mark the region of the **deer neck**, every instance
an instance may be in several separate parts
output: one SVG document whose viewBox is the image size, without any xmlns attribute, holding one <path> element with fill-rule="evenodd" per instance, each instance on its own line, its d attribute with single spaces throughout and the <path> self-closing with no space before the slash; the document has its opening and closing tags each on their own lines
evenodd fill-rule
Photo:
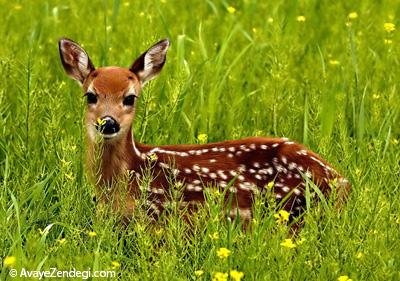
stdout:
<svg viewBox="0 0 400 281">
<path fill-rule="evenodd" d="M 91 167 L 92 173 L 98 184 L 103 185 L 110 186 L 117 178 L 122 176 L 130 170 L 136 170 L 135 168 L 139 167 L 144 163 L 143 154 L 139 151 L 138 146 L 133 140 L 132 131 L 130 130 L 125 137 L 114 141 L 106 141 L 98 143 L 90 142 L 88 151 L 89 155 L 89 164 Z"/>
</svg>

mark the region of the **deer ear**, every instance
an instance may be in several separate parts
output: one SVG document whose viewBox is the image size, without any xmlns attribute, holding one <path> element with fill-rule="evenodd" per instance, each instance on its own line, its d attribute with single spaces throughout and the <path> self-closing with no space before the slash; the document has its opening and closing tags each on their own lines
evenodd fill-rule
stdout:
<svg viewBox="0 0 400 281">
<path fill-rule="evenodd" d="M 72 79 L 77 80 L 81 85 L 84 81 L 86 79 L 90 72 L 94 71 L 95 69 L 88 55 L 85 50 L 76 43 L 70 39 L 62 38 L 59 42 L 59 50 L 62 64 L 66 72 Z"/>
<path fill-rule="evenodd" d="M 132 65 L 129 69 L 138 76 L 141 82 L 142 86 L 149 81 L 154 78 L 159 74 L 165 63 L 166 59 L 166 54 L 170 44 L 168 39 L 164 39 L 154 45 L 140 56 Z"/>
</svg>

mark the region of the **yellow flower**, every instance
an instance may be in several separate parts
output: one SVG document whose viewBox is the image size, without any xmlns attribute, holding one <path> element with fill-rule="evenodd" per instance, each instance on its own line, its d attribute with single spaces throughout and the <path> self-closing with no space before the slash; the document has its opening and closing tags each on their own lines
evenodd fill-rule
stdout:
<svg viewBox="0 0 400 281">
<path fill-rule="evenodd" d="M 352 281 L 352 279 L 351 279 L 346 275 L 338 277 L 337 281 Z"/>
<path fill-rule="evenodd" d="M 244 274 L 243 272 L 240 272 L 236 270 L 231 270 L 230 273 L 230 277 L 235 281 L 239 281 L 243 278 Z"/>
<path fill-rule="evenodd" d="M 227 10 L 230 14 L 234 14 L 236 11 L 236 10 L 233 6 L 229 6 L 227 9 Z"/>
<path fill-rule="evenodd" d="M 292 240 L 293 239 L 285 239 L 284 241 L 279 244 L 282 246 L 288 248 L 295 248 L 296 246 L 295 242 L 294 244 Z"/>
<path fill-rule="evenodd" d="M 299 22 L 305 22 L 306 21 L 306 17 L 302 15 L 298 16 L 297 16 L 296 20 Z"/>
<path fill-rule="evenodd" d="M 362 252 L 358 252 L 356 255 L 357 260 L 358 259 L 361 259 L 364 255 Z"/>
<path fill-rule="evenodd" d="M 395 29 L 395 24 L 391 23 L 384 23 L 384 29 L 389 33 L 395 30 L 396 28 Z"/>
<path fill-rule="evenodd" d="M 88 234 L 90 237 L 94 237 L 97 236 L 97 233 L 93 231 L 89 231 Z"/>
<path fill-rule="evenodd" d="M 8 256 L 4 258 L 3 263 L 5 267 L 13 267 L 11 266 L 15 265 L 16 261 L 16 257 L 14 256 Z"/>
<path fill-rule="evenodd" d="M 106 120 L 105 119 L 97 118 L 97 124 L 100 126 L 104 125 L 106 122 Z"/>
<path fill-rule="evenodd" d="M 275 219 L 278 224 L 285 224 L 287 223 L 289 219 L 289 215 L 290 215 L 287 211 L 283 210 L 281 210 L 276 214 L 274 214 Z"/>
<path fill-rule="evenodd" d="M 231 253 L 232 252 L 228 249 L 223 247 L 224 248 L 219 248 L 221 249 L 217 250 L 217 256 L 222 259 L 224 259 L 228 257 Z"/>
<path fill-rule="evenodd" d="M 202 270 L 197 270 L 193 273 L 198 277 L 199 277 L 203 275 L 204 273 L 204 271 Z"/>
<path fill-rule="evenodd" d="M 154 162 L 158 160 L 158 158 L 157 154 L 153 153 L 152 153 L 148 155 L 148 159 L 152 162 Z"/>
<path fill-rule="evenodd" d="M 268 23 L 273 23 L 274 19 L 271 17 L 270 17 L 267 19 Z"/>
<path fill-rule="evenodd" d="M 219 272 L 215 272 L 213 277 L 212 281 L 227 281 L 228 277 L 228 273 Z"/>
<path fill-rule="evenodd" d="M 57 240 L 59 244 L 62 244 L 60 245 L 65 244 L 66 240 L 67 239 L 63 238 L 58 240 Z"/>
<path fill-rule="evenodd" d="M 206 134 L 199 134 L 197 137 L 197 138 L 199 142 L 205 144 L 203 143 L 207 143 L 208 137 L 208 135 Z"/>
<path fill-rule="evenodd" d="M 214 234 L 209 234 L 209 236 L 211 239 L 212 240 L 218 240 L 219 238 L 219 233 L 217 232 L 212 233 Z"/>
<path fill-rule="evenodd" d="M 390 39 L 384 39 L 384 44 L 385 44 L 389 45 L 393 43 L 394 42 Z"/>
<path fill-rule="evenodd" d="M 329 64 L 332 65 L 338 65 L 341 63 L 337 60 L 329 60 Z"/>
<path fill-rule="evenodd" d="M 111 264 L 113 269 L 116 269 L 120 267 L 121 266 L 119 262 L 115 261 L 112 261 Z"/>
<path fill-rule="evenodd" d="M 398 139 L 392 139 L 392 144 L 396 145 L 400 143 Z"/>
<path fill-rule="evenodd" d="M 353 20 L 354 19 L 358 18 L 358 14 L 356 12 L 352 12 L 348 14 L 348 18 Z"/>
</svg>

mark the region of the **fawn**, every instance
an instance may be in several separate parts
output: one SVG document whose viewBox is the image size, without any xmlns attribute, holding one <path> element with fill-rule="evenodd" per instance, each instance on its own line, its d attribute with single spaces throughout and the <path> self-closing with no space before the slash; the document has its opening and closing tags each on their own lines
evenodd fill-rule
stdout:
<svg viewBox="0 0 400 281">
<path fill-rule="evenodd" d="M 316 154 L 297 143 L 284 138 L 265 138 L 257 137 L 199 145 L 174 145 L 152 146 L 139 143 L 133 139 L 132 125 L 135 113 L 135 103 L 144 85 L 159 74 L 165 63 L 170 40 L 165 39 L 155 44 L 134 61 L 130 68 L 116 67 L 112 66 L 95 69 L 85 50 L 72 40 L 64 38 L 59 41 L 59 48 L 62 64 L 67 74 L 81 84 L 87 100 L 86 125 L 88 140 L 88 161 L 93 173 L 98 172 L 97 189 L 101 204 L 111 204 L 113 209 L 119 212 L 128 220 L 133 213 L 135 206 L 135 201 L 141 194 L 138 181 L 144 176 L 144 170 L 150 168 L 153 179 L 148 190 L 148 213 L 156 219 L 171 199 L 171 185 L 168 180 L 173 176 L 183 187 L 179 206 L 190 214 L 200 203 L 204 202 L 204 185 L 227 190 L 225 198 L 232 197 L 230 215 L 233 219 L 238 215 L 243 222 L 252 218 L 252 207 L 256 193 L 263 193 L 273 181 L 273 193 L 277 201 L 282 203 L 283 208 L 289 212 L 293 218 L 303 213 L 306 206 L 305 192 L 307 180 L 319 188 L 323 195 L 328 196 L 334 188 L 339 195 L 338 200 L 342 201 L 350 188 L 349 182 L 344 178 L 329 164 Z M 127 193 L 123 196 L 120 190 L 112 187 L 117 179 L 126 175 L 129 170 L 131 175 Z M 100 154 L 98 164 L 94 159 L 97 150 Z M 101 146 L 96 145 L 96 138 L 100 138 Z"/>
</svg>

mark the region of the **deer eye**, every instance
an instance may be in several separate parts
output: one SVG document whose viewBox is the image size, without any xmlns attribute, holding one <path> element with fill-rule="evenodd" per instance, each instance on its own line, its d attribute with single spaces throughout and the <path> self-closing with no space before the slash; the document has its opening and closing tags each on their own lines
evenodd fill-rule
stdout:
<svg viewBox="0 0 400 281">
<path fill-rule="evenodd" d="M 93 93 L 89 92 L 85 94 L 85 95 L 87 99 L 87 103 L 90 104 L 96 104 L 97 102 L 97 95 L 96 95 Z"/>
<path fill-rule="evenodd" d="M 133 106 L 136 96 L 137 95 L 129 95 L 125 97 L 123 101 L 123 105 L 128 106 Z"/>
</svg>

